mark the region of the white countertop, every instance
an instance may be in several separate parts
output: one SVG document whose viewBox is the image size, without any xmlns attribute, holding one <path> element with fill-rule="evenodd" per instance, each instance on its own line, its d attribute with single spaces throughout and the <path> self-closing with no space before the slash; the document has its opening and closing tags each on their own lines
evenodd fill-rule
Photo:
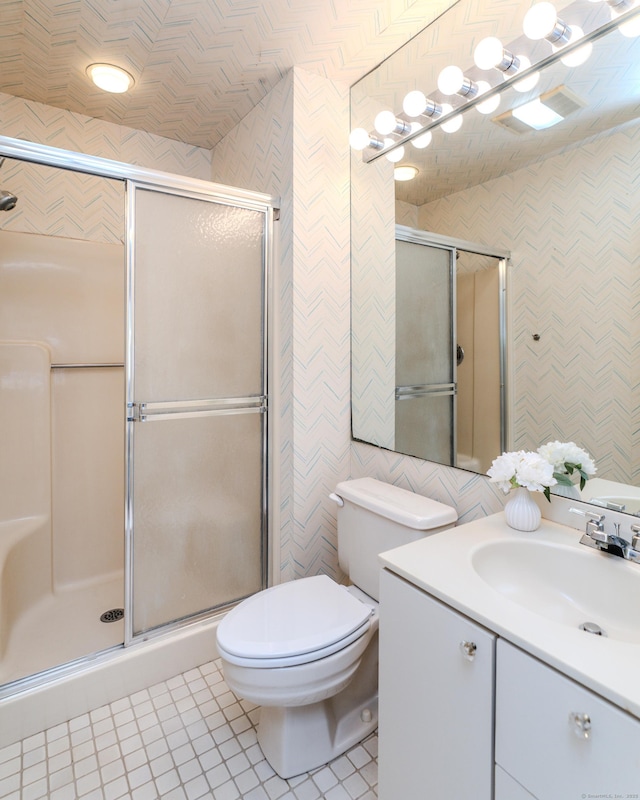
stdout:
<svg viewBox="0 0 640 800">
<path fill-rule="evenodd" d="M 512 530 L 505 522 L 502 512 L 425 538 L 408 545 L 382 553 L 380 559 L 382 565 L 438 599 L 606 698 L 640 719 L 640 591 L 637 600 L 638 636 L 631 642 L 587 633 L 574 626 L 550 619 L 511 600 L 480 577 L 472 563 L 473 557 L 485 544 L 515 539 L 539 541 L 543 539 L 551 544 L 576 549 L 576 569 L 584 559 L 583 552 L 590 557 L 616 562 L 613 567 L 618 570 L 637 570 L 640 585 L 640 566 L 603 554 L 579 544 L 582 532 L 544 519 L 538 531 L 527 533 Z M 598 600 L 598 585 L 592 587 L 596 607 Z M 596 571 L 600 562 L 595 562 Z"/>
</svg>

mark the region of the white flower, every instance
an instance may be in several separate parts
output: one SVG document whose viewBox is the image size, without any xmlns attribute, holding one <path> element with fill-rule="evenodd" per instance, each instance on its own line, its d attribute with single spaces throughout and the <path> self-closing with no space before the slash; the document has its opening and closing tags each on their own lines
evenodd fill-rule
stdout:
<svg viewBox="0 0 640 800">
<path fill-rule="evenodd" d="M 553 475 L 553 466 L 538 453 L 522 451 L 504 453 L 493 461 L 492 466 L 487 472 L 492 482 L 496 483 L 507 494 L 511 488 L 524 487 L 533 491 L 543 492 L 557 483 Z"/>
<path fill-rule="evenodd" d="M 538 453 L 544 458 L 552 464 L 555 473 L 566 474 L 569 472 L 566 465 L 569 464 L 576 468 L 587 476 L 593 476 L 597 471 L 593 460 L 585 450 L 579 447 L 573 442 L 563 443 L 558 441 L 554 441 L 542 446 L 538 449 Z"/>
</svg>

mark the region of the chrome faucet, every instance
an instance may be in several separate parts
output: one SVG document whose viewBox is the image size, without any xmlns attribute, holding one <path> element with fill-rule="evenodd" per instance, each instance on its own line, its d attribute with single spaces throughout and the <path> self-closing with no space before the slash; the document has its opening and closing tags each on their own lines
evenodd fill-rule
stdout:
<svg viewBox="0 0 640 800">
<path fill-rule="evenodd" d="M 640 525 L 631 525 L 632 538 L 631 542 L 620 536 L 620 523 L 614 523 L 615 534 L 607 533 L 604 528 L 605 516 L 575 508 L 570 508 L 569 511 L 583 516 L 587 518 L 585 533 L 579 543 L 595 548 L 612 555 L 640 564 Z"/>
</svg>

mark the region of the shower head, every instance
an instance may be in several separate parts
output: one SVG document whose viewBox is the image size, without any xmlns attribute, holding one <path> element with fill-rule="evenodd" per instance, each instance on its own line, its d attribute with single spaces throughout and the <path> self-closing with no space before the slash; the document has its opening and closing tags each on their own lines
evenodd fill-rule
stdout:
<svg viewBox="0 0 640 800">
<path fill-rule="evenodd" d="M 18 199 L 16 195 L 4 190 L 0 190 L 0 211 L 8 211 L 13 209 L 16 205 Z"/>
</svg>

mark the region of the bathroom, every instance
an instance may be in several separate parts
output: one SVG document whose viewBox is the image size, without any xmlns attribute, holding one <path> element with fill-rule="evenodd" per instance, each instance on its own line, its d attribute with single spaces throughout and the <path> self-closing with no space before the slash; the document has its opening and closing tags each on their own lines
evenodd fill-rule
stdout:
<svg viewBox="0 0 640 800">
<path fill-rule="evenodd" d="M 357 67 L 344 81 L 335 82 L 298 66 L 286 75 L 215 149 L 196 148 L 76 114 L 9 95 L 2 95 L 3 135 L 226 184 L 269 193 L 280 200 L 279 268 L 273 291 L 281 301 L 275 311 L 272 374 L 277 375 L 271 395 L 271 408 L 276 415 L 271 449 L 280 456 L 272 468 L 271 518 L 272 522 L 272 563 L 278 565 L 279 579 L 287 580 L 321 572 L 337 577 L 334 511 L 328 496 L 340 479 L 372 475 L 456 506 L 462 522 L 500 511 L 505 498 L 481 476 L 398 455 L 350 439 L 349 314 L 349 153 L 345 143 L 349 125 L 349 86 L 365 71 Z M 426 15 L 419 21 L 405 20 L 404 33 L 382 47 L 370 68 L 425 25 Z M 4 189 L 8 161 L 1 172 Z M 264 158 L 265 142 L 271 158 Z"/>
</svg>

